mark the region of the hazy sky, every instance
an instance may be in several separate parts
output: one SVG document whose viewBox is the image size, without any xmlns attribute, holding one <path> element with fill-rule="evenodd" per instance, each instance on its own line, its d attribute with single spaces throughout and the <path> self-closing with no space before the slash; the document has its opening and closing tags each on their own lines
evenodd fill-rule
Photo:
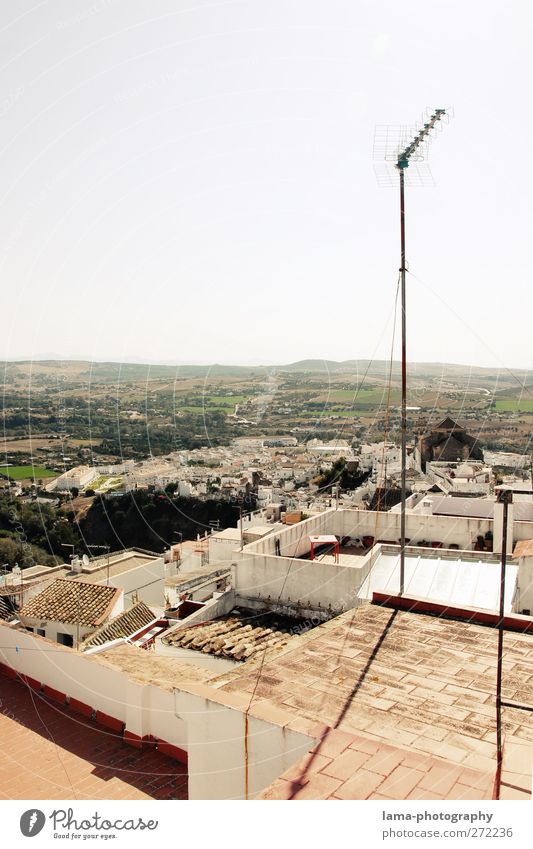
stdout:
<svg viewBox="0 0 533 849">
<path fill-rule="evenodd" d="M 282 363 L 310 357 L 340 359 L 389 357 L 399 257 L 398 191 L 378 188 L 371 159 L 375 124 L 415 124 L 426 107 L 454 107 L 455 117 L 432 144 L 430 166 L 437 188 L 412 189 L 407 197 L 409 359 L 533 369 L 531 322 L 532 165 L 531 54 L 533 12 L 526 2 L 406 0 L 241 0 L 225 2 L 166 0 L 59 0 L 47 2 L 6 1 L 0 12 L 0 252 L 3 316 L 0 355 L 6 357 L 76 356 L 178 362 Z"/>
</svg>

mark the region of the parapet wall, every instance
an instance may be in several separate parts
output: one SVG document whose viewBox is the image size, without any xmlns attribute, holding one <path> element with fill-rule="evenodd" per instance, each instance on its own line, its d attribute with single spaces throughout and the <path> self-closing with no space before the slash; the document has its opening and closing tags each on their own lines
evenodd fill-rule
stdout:
<svg viewBox="0 0 533 849">
<path fill-rule="evenodd" d="M 85 716 L 94 718 L 99 724 L 124 737 L 125 741 L 137 746 L 151 744 L 167 754 L 183 762 L 187 762 L 187 731 L 185 722 L 174 715 L 174 699 L 172 691 L 134 681 L 124 672 L 106 665 L 97 659 L 28 632 L 20 631 L 0 623 L 1 644 L 0 653 L 0 672 L 12 678 L 18 678 L 37 693 L 42 693 L 60 704 L 69 704 L 71 709 Z"/>
</svg>

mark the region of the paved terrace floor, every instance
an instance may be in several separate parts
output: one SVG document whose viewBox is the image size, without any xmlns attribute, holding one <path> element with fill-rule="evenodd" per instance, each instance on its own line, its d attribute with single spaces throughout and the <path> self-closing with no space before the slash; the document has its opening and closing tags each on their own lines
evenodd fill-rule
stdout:
<svg viewBox="0 0 533 849">
<path fill-rule="evenodd" d="M 354 734 L 362 732 L 366 738 L 407 748 L 410 752 L 493 775 L 496 767 L 495 701 L 497 630 L 488 627 L 365 604 L 320 626 L 293 641 L 276 656 L 267 657 L 262 666 L 255 662 L 209 683 L 224 690 L 245 694 L 272 707 L 274 723 L 277 708 L 302 719 Z M 530 796 L 533 755 L 533 712 L 505 708 L 502 715 L 505 740 L 502 797 L 524 798 Z M 533 704 L 533 636 L 506 631 L 504 640 L 503 699 Z M 258 671 L 261 679 L 256 687 Z"/>
<path fill-rule="evenodd" d="M 127 800 L 158 799 L 187 799 L 187 771 L 185 766 L 157 751 L 142 751 L 125 744 L 120 738 L 85 718 L 46 699 L 23 684 L 0 676 L 0 737 L 2 756 L 0 767 L 0 799 L 123 799 Z"/>
</svg>

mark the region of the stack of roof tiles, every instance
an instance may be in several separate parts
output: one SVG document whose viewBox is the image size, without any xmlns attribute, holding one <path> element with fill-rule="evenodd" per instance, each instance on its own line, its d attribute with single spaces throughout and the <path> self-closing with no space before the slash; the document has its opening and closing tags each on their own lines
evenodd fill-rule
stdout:
<svg viewBox="0 0 533 849">
<path fill-rule="evenodd" d="M 105 622 L 120 594 L 120 590 L 112 586 L 105 586 L 66 579 L 56 579 L 51 583 L 40 593 L 26 603 L 20 610 L 20 617 L 29 617 L 88 626 L 96 626 Z"/>
<path fill-rule="evenodd" d="M 177 630 L 167 636 L 163 641 L 168 645 L 199 651 L 211 655 L 230 658 L 239 661 L 245 661 L 264 651 L 273 647 L 281 648 L 289 642 L 291 636 L 290 632 L 273 627 L 266 627 L 266 623 L 261 625 L 262 617 L 256 617 L 255 620 L 238 615 L 231 615 L 223 620 L 215 620 L 208 622 L 204 625 Z"/>
<path fill-rule="evenodd" d="M 117 639 L 129 637 L 139 631 L 153 622 L 156 618 L 153 612 L 143 601 L 139 601 L 127 610 L 121 613 L 92 633 L 84 642 L 81 647 L 83 650 L 93 647 L 103 645 Z"/>
</svg>

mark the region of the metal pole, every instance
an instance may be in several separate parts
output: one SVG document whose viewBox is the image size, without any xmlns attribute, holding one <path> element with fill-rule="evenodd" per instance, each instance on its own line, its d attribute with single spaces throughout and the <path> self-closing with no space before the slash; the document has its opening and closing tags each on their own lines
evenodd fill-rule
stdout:
<svg viewBox="0 0 533 849">
<path fill-rule="evenodd" d="M 401 516 L 400 539 L 400 587 L 399 592 L 400 596 L 404 594 L 405 572 L 405 529 L 406 469 L 406 431 L 407 427 L 406 414 L 407 373 L 406 350 L 406 281 L 405 276 L 406 272 L 405 263 L 405 206 L 404 183 L 404 166 L 399 163 L 400 179 L 400 224 L 401 246 L 401 264 L 400 268 L 401 280 L 402 351 L 401 402 Z"/>
<path fill-rule="evenodd" d="M 507 552 L 508 506 L 512 498 L 512 492 L 508 490 L 502 490 L 497 500 L 503 503 L 502 544 L 500 583 L 497 664 L 496 701 L 496 726 L 497 748 L 496 793 L 496 798 L 499 798 L 503 758 L 502 733 L 502 719 L 501 715 L 502 703 L 503 644 L 504 628 L 505 580 Z"/>
</svg>

